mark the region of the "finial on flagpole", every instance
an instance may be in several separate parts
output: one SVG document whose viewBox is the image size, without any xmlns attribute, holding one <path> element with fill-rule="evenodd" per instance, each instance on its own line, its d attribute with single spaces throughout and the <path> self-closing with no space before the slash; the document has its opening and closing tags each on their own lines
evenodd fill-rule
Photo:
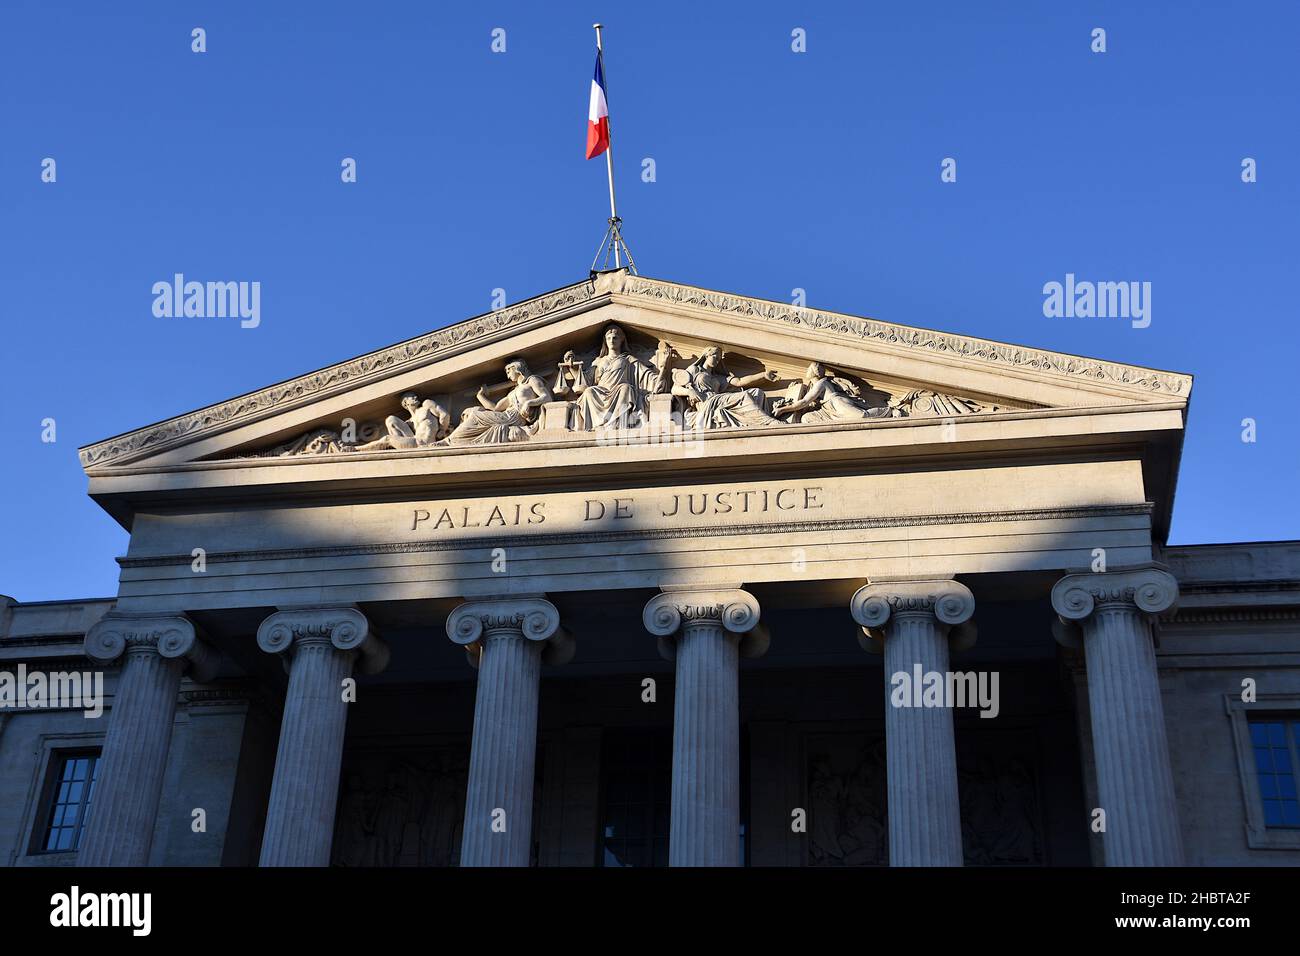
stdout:
<svg viewBox="0 0 1300 956">
<path fill-rule="evenodd" d="M 635 263 L 621 233 L 622 220 L 617 214 L 612 157 L 612 134 L 608 133 L 608 86 L 603 63 L 602 24 L 598 22 L 592 25 L 596 33 L 597 51 L 597 69 L 596 78 L 593 82 L 593 110 L 598 94 L 604 109 L 604 120 L 609 138 L 605 147 L 610 205 L 610 215 L 607 229 L 591 265 L 591 274 L 595 275 L 599 271 L 607 271 L 611 252 L 613 257 L 615 270 L 623 268 L 622 259 L 626 257 L 629 270 L 636 275 Z M 602 252 L 604 256 L 603 269 L 597 270 L 597 263 L 601 261 Z M 589 116 L 591 122 L 597 122 L 597 117 Z"/>
</svg>

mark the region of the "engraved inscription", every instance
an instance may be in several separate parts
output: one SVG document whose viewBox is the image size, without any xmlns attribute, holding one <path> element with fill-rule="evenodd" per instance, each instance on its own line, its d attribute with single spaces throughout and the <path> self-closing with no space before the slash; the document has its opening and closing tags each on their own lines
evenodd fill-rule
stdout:
<svg viewBox="0 0 1300 956">
<path fill-rule="evenodd" d="M 444 505 L 433 504 L 409 508 L 405 527 L 408 532 L 431 533 L 469 529 L 505 529 L 541 525 L 549 521 L 557 521 L 565 526 L 599 527 L 639 518 L 650 521 L 669 519 L 684 523 L 696 518 L 719 518 L 751 521 L 755 516 L 804 514 L 823 510 L 825 490 L 822 486 L 801 484 L 774 488 L 728 488 L 681 492 L 648 493 L 558 501 L 508 499 Z"/>
</svg>

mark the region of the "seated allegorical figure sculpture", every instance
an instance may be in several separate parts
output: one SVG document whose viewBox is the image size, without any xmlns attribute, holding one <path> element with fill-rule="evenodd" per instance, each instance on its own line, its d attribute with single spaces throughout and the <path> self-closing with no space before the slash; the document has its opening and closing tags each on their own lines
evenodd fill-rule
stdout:
<svg viewBox="0 0 1300 956">
<path fill-rule="evenodd" d="M 722 348 L 710 345 L 689 367 L 673 372 L 672 394 L 686 401 L 685 427 L 692 430 L 779 425 L 784 423 L 767 412 L 768 400 L 764 392 L 755 386 L 761 382 L 777 382 L 779 373 L 769 370 L 742 377 L 733 376 L 724 366 Z"/>
<path fill-rule="evenodd" d="M 445 438 L 448 445 L 488 444 L 527 441 L 538 429 L 540 422 L 539 408 L 553 399 L 552 391 L 542 378 L 532 373 L 523 358 L 515 358 L 505 366 L 505 375 L 514 386 L 505 396 L 495 402 L 489 397 L 486 386 L 480 387 L 476 395 L 480 407 L 469 407 L 462 414 L 461 423 Z"/>
<path fill-rule="evenodd" d="M 568 391 L 577 397 L 573 403 L 572 426 L 575 430 L 589 431 L 604 428 L 626 428 L 638 426 L 645 418 L 648 396 L 668 390 L 669 359 L 675 354 L 667 343 L 661 341 L 652 361 L 646 362 L 629 352 L 625 333 L 618 325 L 610 325 L 605 329 L 600 352 L 591 364 L 592 382 L 580 371 L 566 375 L 566 364 L 560 363 L 560 380 L 570 379 L 574 382 Z M 570 370 L 575 364 L 566 356 Z"/>
<path fill-rule="evenodd" d="M 797 396 L 791 402 L 777 406 L 774 412 L 787 421 L 805 423 L 823 423 L 895 417 L 902 417 L 902 412 L 888 405 L 873 405 L 863 397 L 855 384 L 830 372 L 819 362 L 813 362 L 808 366 Z"/>
<path fill-rule="evenodd" d="M 387 434 L 369 443 L 351 447 L 351 451 L 366 451 L 386 449 L 406 450 L 433 446 L 447 436 L 450 426 L 450 416 L 447 410 L 432 399 L 421 400 L 416 393 L 409 392 L 402 395 L 401 404 L 411 417 L 405 420 L 395 415 L 386 417 L 385 424 Z"/>
</svg>

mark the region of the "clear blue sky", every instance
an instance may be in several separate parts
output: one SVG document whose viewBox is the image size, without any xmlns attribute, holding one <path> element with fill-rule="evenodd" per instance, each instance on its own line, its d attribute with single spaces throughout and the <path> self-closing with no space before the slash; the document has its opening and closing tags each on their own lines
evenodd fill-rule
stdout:
<svg viewBox="0 0 1300 956">
<path fill-rule="evenodd" d="M 0 449 L 0 590 L 23 601 L 113 594 L 127 535 L 87 497 L 76 448 L 486 311 L 497 286 L 513 301 L 584 277 L 607 215 L 603 162 L 582 160 L 595 19 L 603 19 L 621 213 L 643 274 L 786 301 L 801 286 L 813 306 L 1195 374 L 1196 378 L 1172 534 L 1174 543 L 1300 538 L 1295 496 L 1300 443 L 1296 390 L 1299 8 L 1296 3 L 716 3 L 78 2 L 7 0 L 0 10 Z M 150 286 L 178 272 L 193 278 L 262 282 L 261 327 L 245 331 L 233 320 L 155 319 Z M 1152 324 L 1042 316 L 1042 285 L 1070 272 L 1082 278 L 1152 282 Z M 341 158 L 357 159 L 358 183 L 340 183 Z M 1242 158 L 1258 160 L 1258 183 L 1241 183 Z M 1107 29 L 1107 53 L 1090 52 L 1092 28 Z M 957 159 L 957 183 L 940 183 L 943 158 Z M 193 27 L 206 28 L 208 52 L 190 52 Z M 1242 418 L 1258 420 L 1258 442 L 1242 443 Z M 57 183 L 39 181 L 44 157 L 57 160 Z M 658 182 L 640 181 L 642 158 L 655 158 Z M 57 442 L 41 443 L 41 420 L 57 420 Z M 791 52 L 792 29 L 806 29 L 807 53 Z M 495 27 L 506 30 L 506 53 L 490 51 Z"/>
</svg>

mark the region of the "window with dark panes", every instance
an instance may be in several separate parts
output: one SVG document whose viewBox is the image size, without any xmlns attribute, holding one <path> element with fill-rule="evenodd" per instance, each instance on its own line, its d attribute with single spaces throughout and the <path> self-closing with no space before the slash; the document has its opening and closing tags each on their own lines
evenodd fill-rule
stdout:
<svg viewBox="0 0 1300 956">
<path fill-rule="evenodd" d="M 39 853 L 69 852 L 78 849 L 93 796 L 100 756 L 98 751 L 55 753 L 52 765 L 41 838 L 35 849 Z"/>
<path fill-rule="evenodd" d="M 1300 828 L 1300 801 L 1297 796 L 1298 743 L 1300 743 L 1300 720 L 1288 719 L 1284 720 L 1259 720 L 1250 722 L 1251 739 L 1254 752 L 1259 790 L 1263 806 L 1265 823 L 1269 828 Z"/>
<path fill-rule="evenodd" d="M 672 733 L 670 728 L 658 729 L 607 730 L 604 735 L 601 760 L 602 787 L 600 865 L 609 867 L 650 866 L 668 866 L 672 761 Z"/>
</svg>

